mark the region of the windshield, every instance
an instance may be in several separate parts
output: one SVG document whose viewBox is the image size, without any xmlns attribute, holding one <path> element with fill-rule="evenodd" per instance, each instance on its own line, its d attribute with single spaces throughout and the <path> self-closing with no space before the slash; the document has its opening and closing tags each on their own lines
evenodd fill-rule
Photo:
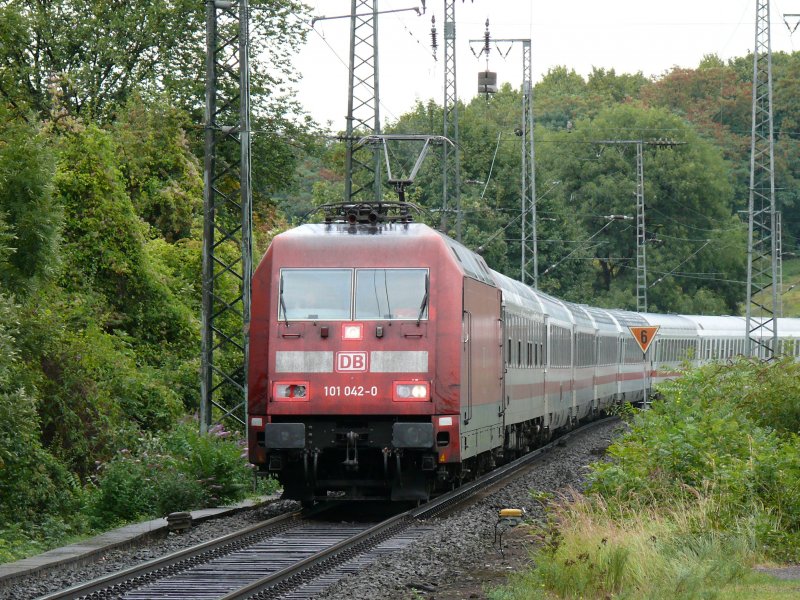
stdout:
<svg viewBox="0 0 800 600">
<path fill-rule="evenodd" d="M 349 320 L 351 313 L 352 281 L 352 271 L 348 269 L 286 269 L 281 271 L 281 284 L 279 308 L 279 320 L 314 320 L 318 319 Z"/>
<path fill-rule="evenodd" d="M 426 285 L 427 269 L 359 269 L 356 273 L 356 290 L 355 319 L 410 319 L 427 318 L 427 302 L 423 303 L 426 298 Z"/>
</svg>

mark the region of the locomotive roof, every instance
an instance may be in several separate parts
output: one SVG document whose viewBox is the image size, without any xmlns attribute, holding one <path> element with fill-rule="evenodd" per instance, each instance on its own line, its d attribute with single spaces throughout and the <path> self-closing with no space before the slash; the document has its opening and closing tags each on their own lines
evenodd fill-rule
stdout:
<svg viewBox="0 0 800 600">
<path fill-rule="evenodd" d="M 442 234 L 422 223 L 383 223 L 379 225 L 352 225 L 345 223 L 306 223 L 290 229 L 279 235 L 289 237 L 318 236 L 369 236 L 380 237 L 393 236 L 416 237 L 434 237 Z"/>
<path fill-rule="evenodd" d="M 481 256 L 444 234 L 422 223 L 393 223 L 389 222 L 374 225 L 339 223 L 305 224 L 289 230 L 282 234 L 285 238 L 335 236 L 359 238 L 402 239 L 414 238 L 419 240 L 430 239 L 443 241 L 450 249 L 455 260 L 467 276 L 491 285 L 495 285 L 492 273 Z"/>
</svg>

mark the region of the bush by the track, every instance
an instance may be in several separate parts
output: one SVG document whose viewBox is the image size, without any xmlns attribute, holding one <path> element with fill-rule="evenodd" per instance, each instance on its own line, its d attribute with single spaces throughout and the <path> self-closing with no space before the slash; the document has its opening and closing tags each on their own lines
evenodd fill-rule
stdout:
<svg viewBox="0 0 800 600">
<path fill-rule="evenodd" d="M 714 504 L 714 511 L 709 515 L 711 524 L 720 529 L 737 528 L 745 519 L 753 523 L 758 540 L 780 557 L 800 559 L 800 436 L 800 364 L 787 360 L 770 363 L 740 359 L 729 364 L 712 364 L 690 372 L 661 388 L 662 399 L 653 403 L 651 410 L 639 412 L 632 421 L 630 432 L 609 448 L 610 461 L 597 464 L 590 489 L 613 501 L 610 506 L 626 510 L 633 504 L 668 505 L 706 498 Z"/>
</svg>

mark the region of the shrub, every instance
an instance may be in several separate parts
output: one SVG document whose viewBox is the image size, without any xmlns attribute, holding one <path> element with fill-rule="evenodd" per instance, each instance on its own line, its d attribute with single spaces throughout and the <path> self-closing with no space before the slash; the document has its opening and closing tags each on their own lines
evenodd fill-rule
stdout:
<svg viewBox="0 0 800 600">
<path fill-rule="evenodd" d="M 97 474 L 98 488 L 92 508 L 95 523 L 102 526 L 143 518 L 161 517 L 171 512 L 225 504 L 244 498 L 252 484 L 252 472 L 243 456 L 242 445 L 236 436 L 218 427 L 206 435 L 200 435 L 197 421 L 185 421 L 168 433 L 143 437 L 135 450 L 122 449 L 109 463 L 100 466 Z"/>
<path fill-rule="evenodd" d="M 180 467 L 183 472 L 202 482 L 205 487 L 210 505 L 216 505 L 242 498 L 252 484 L 252 471 L 246 460 L 243 441 L 237 433 L 227 431 L 220 425 L 215 426 L 205 435 L 200 433 L 197 421 L 187 421 L 179 425 L 165 440 L 166 449 L 174 456 L 181 457 Z"/>
<path fill-rule="evenodd" d="M 800 442 L 797 435 L 787 432 L 787 425 L 795 421 L 798 403 L 798 365 L 784 361 L 768 364 L 742 359 L 728 365 L 713 364 L 687 373 L 682 377 L 661 387 L 662 399 L 653 403 L 651 410 L 639 412 L 631 421 L 630 431 L 609 448 L 610 461 L 594 465 L 589 488 L 607 498 L 615 498 L 610 510 L 627 510 L 633 503 L 660 506 L 689 503 L 700 498 L 713 500 L 714 512 L 708 515 L 715 529 L 736 529 L 744 520 L 753 520 L 760 540 L 769 546 L 774 555 L 800 558 Z"/>
<path fill-rule="evenodd" d="M 71 492 L 76 486 L 63 466 L 43 448 L 40 439 L 39 420 L 37 412 L 37 400 L 25 387 L 17 347 L 18 324 L 19 316 L 18 308 L 0 294 L 0 523 L 36 521 L 45 513 L 68 513 L 71 509 Z"/>
<path fill-rule="evenodd" d="M 200 482 L 189 478 L 178 469 L 177 461 L 174 457 L 157 453 L 151 443 L 150 448 L 134 455 L 125 449 L 101 470 L 99 477 L 99 490 L 92 511 L 99 527 L 138 519 L 160 517 L 177 510 L 187 510 L 204 506 L 206 499 L 205 490 Z"/>
</svg>

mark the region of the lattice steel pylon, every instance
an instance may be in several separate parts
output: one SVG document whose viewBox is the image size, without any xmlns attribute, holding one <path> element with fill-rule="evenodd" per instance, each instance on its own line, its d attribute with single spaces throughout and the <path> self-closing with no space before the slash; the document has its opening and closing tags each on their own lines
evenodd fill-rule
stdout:
<svg viewBox="0 0 800 600">
<path fill-rule="evenodd" d="M 456 207 L 456 237 L 460 242 L 462 233 L 461 198 L 459 128 L 459 118 L 456 75 L 456 37 L 455 14 L 455 0 L 444 0 L 444 94 L 443 117 L 443 136 L 453 142 L 452 149 L 449 144 L 443 144 L 443 189 L 442 210 L 440 222 L 440 228 L 443 232 L 447 232 L 449 207 L 453 205 L 452 198 Z"/>
<path fill-rule="evenodd" d="M 522 226 L 521 279 L 522 283 L 526 283 L 526 249 L 530 247 L 533 265 L 532 287 L 538 290 L 538 251 L 535 162 L 532 67 L 532 51 L 530 39 L 517 40 L 522 43 L 523 51 L 522 117 L 522 147 L 521 151 L 522 169 Z M 526 210 L 530 210 L 530 233 L 526 234 Z"/>
<path fill-rule="evenodd" d="M 378 34 L 377 0 L 351 0 L 351 16 L 348 107 L 346 135 L 345 202 L 374 200 L 380 203 L 382 195 L 380 148 L 359 143 L 361 139 L 381 133 L 379 104 Z"/>
<path fill-rule="evenodd" d="M 644 191 L 643 150 L 643 141 L 636 141 L 636 167 L 637 171 L 636 190 L 636 221 L 637 225 L 636 234 L 637 245 L 636 278 L 637 312 L 647 312 L 647 273 L 646 250 L 645 212 Z"/>
<path fill-rule="evenodd" d="M 207 31 L 204 188 L 204 220 L 202 282 L 202 339 L 200 429 L 205 433 L 213 423 L 231 418 L 243 425 L 247 417 L 247 368 L 249 348 L 250 295 L 252 270 L 252 200 L 250 180 L 250 114 L 248 1 L 206 0 Z"/>
<path fill-rule="evenodd" d="M 778 349 L 777 344 L 778 330 L 776 317 L 778 312 L 778 272 L 776 238 L 776 203 L 775 199 L 771 48 L 770 33 L 770 9 L 768 0 L 758 0 L 756 8 L 755 44 L 754 50 L 751 149 L 751 167 L 748 212 L 748 243 L 746 329 L 746 354 L 770 360 Z"/>
</svg>

